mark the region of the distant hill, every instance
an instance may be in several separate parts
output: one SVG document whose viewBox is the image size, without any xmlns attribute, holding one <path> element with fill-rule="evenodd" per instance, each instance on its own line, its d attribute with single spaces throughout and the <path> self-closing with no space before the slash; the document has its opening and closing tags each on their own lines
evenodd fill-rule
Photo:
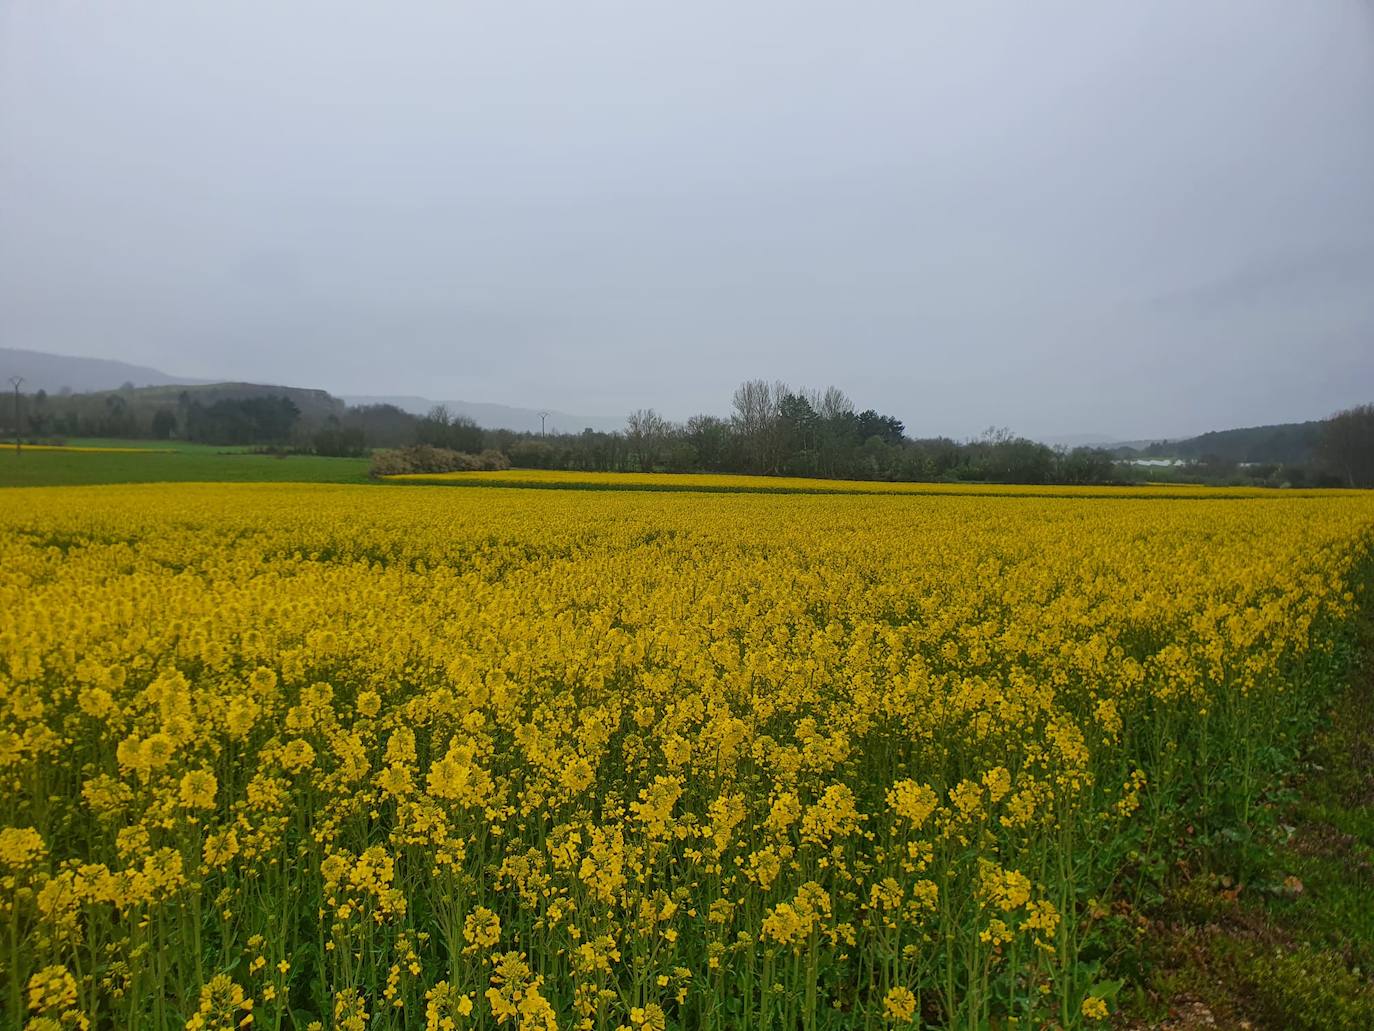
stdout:
<svg viewBox="0 0 1374 1031">
<path fill-rule="evenodd" d="M 41 390 L 53 395 L 63 391 L 86 392 L 115 390 L 130 382 L 134 387 L 203 384 L 208 380 L 172 376 L 155 369 L 114 360 L 60 355 L 14 348 L 0 348 L 0 383 L 15 375 L 23 377 L 22 389 L 29 394 Z"/>
<path fill-rule="evenodd" d="M 437 404 L 444 404 L 451 414 L 468 416 L 483 428 L 531 432 L 541 431 L 540 409 L 458 400 L 435 401 L 421 396 L 332 396 L 324 390 L 251 383 L 219 383 L 209 380 L 173 376 L 156 369 L 115 360 L 58 355 L 16 348 L 0 348 L 0 389 L 10 376 L 23 376 L 22 391 L 28 395 L 41 390 L 53 395 L 66 391 L 81 394 L 122 393 L 127 400 L 150 405 L 177 401 L 183 389 L 206 406 L 217 400 L 276 395 L 292 398 L 306 423 L 319 424 L 331 415 L 342 416 L 345 406 L 389 404 L 414 415 L 424 415 Z M 1296 464 L 1313 461 L 1323 422 L 1310 421 L 1214 431 L 1190 438 L 1112 442 L 1098 434 L 1078 434 L 1049 439 L 1049 443 L 1067 447 L 1087 445 L 1102 446 L 1121 458 L 1138 458 L 1196 460 L 1211 456 L 1234 462 Z M 587 428 L 603 431 L 624 430 L 623 416 L 581 415 L 547 409 L 543 427 L 547 432 L 578 433 Z M 136 388 L 132 394 L 123 388 L 126 383 Z"/>
<path fill-rule="evenodd" d="M 124 390 L 126 383 L 140 389 L 141 401 L 155 401 L 164 397 L 145 388 L 209 388 L 195 394 L 204 405 L 225 397 L 236 399 L 265 395 L 286 395 L 296 402 L 307 422 L 331 414 L 342 414 L 342 405 L 390 404 L 413 414 L 422 415 L 441 402 L 454 414 L 466 415 L 485 428 L 540 432 L 539 409 L 457 400 L 439 402 L 419 396 L 355 396 L 336 398 L 321 390 L 243 383 L 220 383 L 205 379 L 170 375 L 156 369 L 115 360 L 61 355 L 15 348 L 0 348 L 0 387 L 6 387 L 9 376 L 23 377 L 22 391 L 31 394 L 41 390 L 54 395 L 65 392 L 91 394 Z M 625 428 L 623 416 L 589 416 L 549 410 L 543 425 L 548 432 L 579 432 L 584 429 L 617 430 Z M 175 401 L 179 390 L 173 389 L 164 396 Z"/>
<path fill-rule="evenodd" d="M 174 435 L 190 440 L 223 444 L 281 443 L 294 434 L 302 441 L 322 428 L 340 423 L 348 412 L 344 402 L 319 389 L 248 383 L 210 383 L 206 384 L 174 384 L 67 393 L 29 394 L 22 407 L 29 433 L 37 437 L 104 437 L 133 439 Z"/>
<path fill-rule="evenodd" d="M 1248 463 L 1301 464 L 1311 462 L 1315 458 L 1324 423 L 1318 420 L 1207 432 L 1196 437 L 1150 443 L 1135 447 L 1121 446 L 1115 452 L 1123 457 L 1170 458 L 1193 460 L 1214 456 L 1229 461 Z"/>
<path fill-rule="evenodd" d="M 351 405 L 389 404 L 415 415 L 424 415 L 438 404 L 443 404 L 452 415 L 463 415 L 472 419 L 482 428 L 505 429 L 520 432 L 537 432 L 541 430 L 539 410 L 497 404 L 454 400 L 436 401 L 416 396 L 346 396 L 342 399 Z M 587 428 L 604 431 L 623 430 L 625 426 L 625 417 L 577 415 L 546 409 L 544 428 L 547 432 L 578 433 Z"/>
<path fill-rule="evenodd" d="M 1037 441 L 1052 447 L 1063 447 L 1067 448 L 1090 447 L 1109 449 L 1122 446 L 1122 442 L 1110 436 L 1098 433 L 1081 433 L 1064 435 L 1037 437 Z"/>
<path fill-rule="evenodd" d="M 148 403 L 177 403 L 184 393 L 188 398 L 207 406 L 219 400 L 239 400 L 257 397 L 287 397 L 296 404 L 304 421 L 311 423 L 321 422 L 330 415 L 343 416 L 346 407 L 345 402 L 321 389 L 292 387 L 266 384 L 236 383 L 203 383 L 197 384 L 180 384 L 153 386 L 118 392 L 128 399 Z"/>
</svg>

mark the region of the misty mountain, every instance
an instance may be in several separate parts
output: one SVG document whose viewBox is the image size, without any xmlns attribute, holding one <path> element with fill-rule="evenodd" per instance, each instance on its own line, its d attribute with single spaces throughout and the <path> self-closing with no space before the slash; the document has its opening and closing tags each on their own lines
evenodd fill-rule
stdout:
<svg viewBox="0 0 1374 1031">
<path fill-rule="evenodd" d="M 174 376 L 153 368 L 115 360 L 62 355 L 14 348 L 0 348 L 0 387 L 7 387 L 9 376 L 22 376 L 22 392 L 31 394 L 41 390 L 53 395 L 61 392 L 88 393 L 120 390 L 126 383 L 138 388 L 216 385 L 218 389 L 197 398 L 207 404 L 222 397 L 236 398 L 274 394 L 291 397 L 307 413 L 337 411 L 337 404 L 324 391 L 244 383 L 219 383 L 209 379 Z M 416 415 L 424 415 L 437 404 L 445 404 L 451 413 L 468 416 L 485 428 L 530 432 L 540 432 L 540 410 L 498 404 L 458 400 L 436 401 L 417 396 L 352 396 L 340 398 L 349 405 L 390 404 Z M 585 428 L 608 431 L 624 429 L 623 416 L 578 415 L 547 409 L 543 427 L 549 432 L 579 432 Z"/>
<path fill-rule="evenodd" d="M 1112 448 L 1120 446 L 1120 442 L 1109 435 L 1100 433 L 1079 433 L 1063 435 L 1038 437 L 1038 441 L 1052 447 L 1064 447 L 1069 448 L 1088 447 Z"/>
<path fill-rule="evenodd" d="M 1168 458 L 1195 460 L 1213 458 L 1242 463 L 1304 464 L 1314 460 L 1321 439 L 1324 421 L 1308 421 L 1213 431 L 1189 438 L 1148 443 L 1136 442 L 1116 446 L 1115 453 L 1121 457 Z"/>
<path fill-rule="evenodd" d="M 148 387 L 120 393 L 131 403 L 174 405 L 183 399 L 207 406 L 223 400 L 241 400 L 266 397 L 285 397 L 295 404 L 303 420 L 316 424 L 331 416 L 342 417 L 346 409 L 345 402 L 321 389 L 294 387 L 280 385 L 231 382 L 201 382 L 197 384 L 174 384 Z"/>
<path fill-rule="evenodd" d="M 437 401 L 417 395 L 374 396 L 360 395 L 335 397 L 320 389 L 216 381 L 173 376 L 156 369 L 115 360 L 60 355 L 15 348 L 0 348 L 0 388 L 6 387 L 9 376 L 22 376 L 24 393 L 69 391 L 94 394 L 119 390 L 128 382 L 139 390 L 127 399 L 149 404 L 175 404 L 183 388 L 204 405 L 219 400 L 266 396 L 287 396 L 296 404 L 305 420 L 313 424 L 343 413 L 343 406 L 389 404 L 415 415 L 425 415 L 437 404 L 444 404 L 451 414 L 467 416 L 484 428 L 536 433 L 541 431 L 540 409 L 461 400 Z M 1171 458 L 1194 460 L 1210 457 L 1245 463 L 1304 463 L 1313 460 L 1322 424 L 1313 421 L 1211 431 L 1191 438 L 1114 441 L 1104 434 L 1083 433 L 1050 438 L 1042 442 L 1059 447 L 1099 446 L 1122 458 Z M 549 433 L 580 433 L 585 427 L 606 432 L 625 429 L 624 416 L 578 415 L 556 410 L 545 410 L 544 430 Z"/>
<path fill-rule="evenodd" d="M 22 391 L 32 393 L 42 390 L 53 395 L 64 390 L 75 392 L 88 392 L 118 389 L 127 382 L 136 387 L 203 384 L 209 380 L 173 376 L 155 369 L 115 360 L 61 355 L 15 348 L 0 348 L 0 385 L 8 385 L 9 377 L 18 376 L 23 378 Z"/>
<path fill-rule="evenodd" d="M 451 414 L 467 416 L 484 428 L 538 433 L 541 429 L 540 410 L 496 404 L 455 400 L 436 401 L 416 396 L 343 396 L 343 400 L 354 406 L 362 405 L 389 404 L 416 415 L 426 415 L 436 404 L 443 404 Z M 543 428 L 546 432 L 577 433 L 587 428 L 604 431 L 623 430 L 625 426 L 625 417 L 576 415 L 554 410 L 543 410 L 546 415 Z"/>
</svg>

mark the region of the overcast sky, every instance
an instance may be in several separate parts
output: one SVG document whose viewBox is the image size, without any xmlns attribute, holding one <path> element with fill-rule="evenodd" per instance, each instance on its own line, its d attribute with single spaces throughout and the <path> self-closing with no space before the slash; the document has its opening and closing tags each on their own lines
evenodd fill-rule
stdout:
<svg viewBox="0 0 1374 1031">
<path fill-rule="evenodd" d="M 674 418 L 727 408 L 733 386 L 749 376 L 842 387 L 858 402 L 902 417 L 912 434 L 972 435 L 992 423 L 1041 438 L 1083 433 L 1129 438 L 1316 417 L 1374 397 L 1374 0 L 1198 0 L 810 3 L 801 0 L 268 2 L 0 0 L 0 345 L 136 361 L 179 375 L 283 382 L 351 394 L 418 394 L 610 415 L 649 405 Z"/>
</svg>

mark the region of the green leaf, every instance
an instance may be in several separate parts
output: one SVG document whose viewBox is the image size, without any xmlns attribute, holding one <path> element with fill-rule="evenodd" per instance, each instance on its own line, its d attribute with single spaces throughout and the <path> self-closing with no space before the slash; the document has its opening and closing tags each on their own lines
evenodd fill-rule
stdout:
<svg viewBox="0 0 1374 1031">
<path fill-rule="evenodd" d="M 1118 994 L 1124 983 L 1122 980 L 1109 980 L 1095 983 L 1088 990 L 1089 994 L 1107 1001 L 1112 1000 Z"/>
</svg>

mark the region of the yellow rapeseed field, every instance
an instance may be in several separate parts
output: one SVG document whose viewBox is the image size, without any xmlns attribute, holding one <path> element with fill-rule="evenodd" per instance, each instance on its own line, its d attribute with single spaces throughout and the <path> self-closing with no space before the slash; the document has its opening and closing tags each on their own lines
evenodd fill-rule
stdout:
<svg viewBox="0 0 1374 1031">
<path fill-rule="evenodd" d="M 393 474 L 383 477 L 387 481 L 465 486 L 716 492 L 954 495 L 1107 498 L 1140 497 L 1157 498 L 1328 497 L 1359 492 L 1323 489 L 1276 490 L 1264 487 L 1181 484 L 1099 486 L 1052 484 L 1013 485 L 978 482 L 926 482 L 828 479 L 716 473 L 600 472 L 572 470 L 509 469 L 498 471 Z"/>
<path fill-rule="evenodd" d="M 1340 675 L 1374 537 L 1374 497 L 1349 495 L 1205 499 L 794 495 L 272 485 L 11 489 L 0 494 L 0 998 L 5 1028 L 619 1029 L 1095 1026 L 1110 1014 L 1114 987 L 1099 967 L 1103 929 L 1163 861 L 1180 821 L 1243 821 L 1264 779 L 1315 717 Z"/>
</svg>

